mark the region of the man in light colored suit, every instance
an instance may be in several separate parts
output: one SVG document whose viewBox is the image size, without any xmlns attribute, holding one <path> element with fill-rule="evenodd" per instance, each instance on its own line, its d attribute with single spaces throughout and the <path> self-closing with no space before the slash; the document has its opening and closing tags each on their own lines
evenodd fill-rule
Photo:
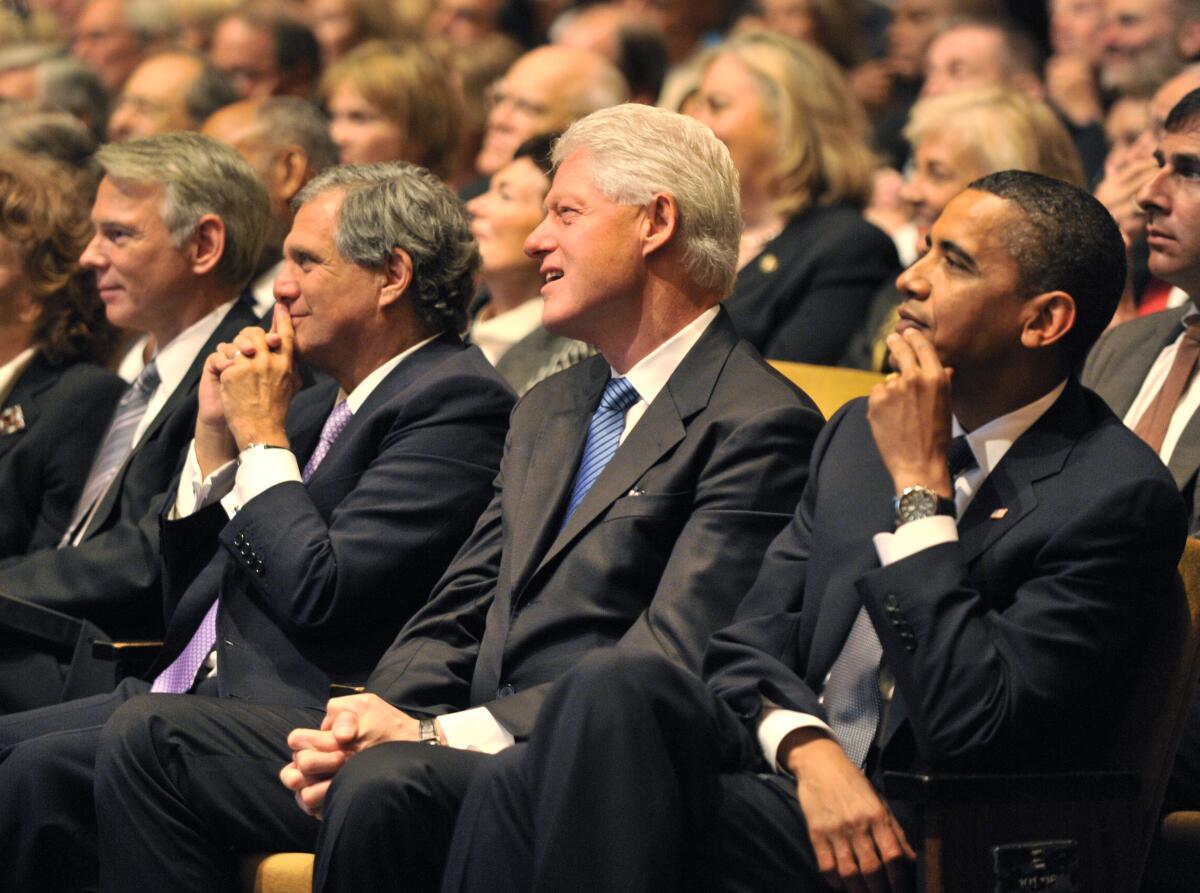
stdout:
<svg viewBox="0 0 1200 893">
<path fill-rule="evenodd" d="M 549 685 L 588 653 L 655 654 L 695 671 L 710 632 L 728 620 L 757 570 L 764 548 L 790 515 L 807 475 L 807 456 L 822 420 L 813 406 L 737 337 L 719 302 L 733 285 L 740 228 L 736 176 L 726 148 L 700 123 L 662 110 L 630 105 L 597 112 L 573 126 L 556 149 L 557 168 L 544 219 L 525 244 L 541 263 L 546 328 L 595 345 L 601 354 L 533 387 L 515 409 L 494 498 L 424 608 L 406 625 L 366 682 L 367 693 L 332 700 L 323 714 L 234 704 L 209 716 L 186 702 L 169 714 L 119 710 L 105 729 L 97 770 L 103 888 L 193 890 L 236 877 L 236 852 L 317 848 L 317 889 L 436 889 L 460 797 L 476 767 L 530 732 Z M 185 752 L 156 749 L 149 735 L 165 725 L 196 743 Z M 229 748 L 230 729 L 275 727 L 252 746 Z M 164 821 L 185 831 L 163 840 Z"/>
</svg>

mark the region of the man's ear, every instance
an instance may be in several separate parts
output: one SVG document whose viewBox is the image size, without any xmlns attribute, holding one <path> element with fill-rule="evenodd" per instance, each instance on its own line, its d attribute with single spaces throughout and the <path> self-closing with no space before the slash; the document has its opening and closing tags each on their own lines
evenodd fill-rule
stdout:
<svg viewBox="0 0 1200 893">
<path fill-rule="evenodd" d="M 1200 17 L 1189 16 L 1181 23 L 1176 32 L 1176 41 L 1180 54 L 1186 59 L 1193 59 L 1200 54 Z"/>
<path fill-rule="evenodd" d="M 394 303 L 405 294 L 412 282 L 413 274 L 413 265 L 410 255 L 402 249 L 397 247 L 392 250 L 384 269 L 385 283 L 380 293 L 379 306 L 384 307 Z"/>
<path fill-rule="evenodd" d="M 203 276 L 214 270 L 223 256 L 226 244 L 226 230 L 223 220 L 215 214 L 206 214 L 201 217 L 197 223 L 190 241 L 191 263 L 193 273 L 198 276 Z"/>
<path fill-rule="evenodd" d="M 1039 349 L 1059 342 L 1074 327 L 1076 319 L 1076 304 L 1072 296 L 1063 291 L 1052 291 L 1037 295 L 1026 302 L 1027 311 L 1021 336 L 1021 342 L 1024 347 L 1031 349 Z"/>
<path fill-rule="evenodd" d="M 679 208 L 674 196 L 666 193 L 657 193 L 645 207 L 645 213 L 642 225 L 643 255 L 646 256 L 658 250 L 672 240 L 679 226 Z"/>
<path fill-rule="evenodd" d="M 277 197 L 286 202 L 291 200 L 305 183 L 308 167 L 308 157 L 300 146 L 289 145 L 277 150 L 271 163 L 272 187 Z"/>
</svg>

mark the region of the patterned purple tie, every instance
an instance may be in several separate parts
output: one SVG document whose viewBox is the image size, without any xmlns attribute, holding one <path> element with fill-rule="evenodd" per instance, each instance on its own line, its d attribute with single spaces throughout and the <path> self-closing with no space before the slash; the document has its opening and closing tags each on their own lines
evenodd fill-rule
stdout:
<svg viewBox="0 0 1200 893">
<path fill-rule="evenodd" d="M 216 643 L 216 620 L 219 601 L 214 600 L 189 642 L 172 663 L 157 676 L 150 691 L 158 693 L 184 693 L 190 690 L 194 684 L 199 670 Z M 343 400 L 336 404 L 325 422 L 317 446 L 302 473 L 302 480 L 306 485 L 349 422 L 353 414 L 347 401 Z"/>
</svg>

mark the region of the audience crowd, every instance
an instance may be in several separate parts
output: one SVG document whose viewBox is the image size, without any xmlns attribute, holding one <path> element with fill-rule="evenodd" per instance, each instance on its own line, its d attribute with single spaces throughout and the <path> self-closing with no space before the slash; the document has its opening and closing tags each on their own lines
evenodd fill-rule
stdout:
<svg viewBox="0 0 1200 893">
<path fill-rule="evenodd" d="M 923 873 L 922 811 L 885 795 L 884 770 L 1031 772 L 1123 768 L 1112 758 L 1187 538 L 1200 526 L 1200 0 L 16 0 L 0 5 L 0 836 L 6 856 L 0 891 L 238 890 L 251 853 L 313 852 L 313 888 L 322 891 L 910 890 Z M 872 387 L 827 418 L 784 371 L 798 363 L 874 373 Z M 1200 810 L 1200 693 L 1192 694 L 1164 808 Z"/>
</svg>

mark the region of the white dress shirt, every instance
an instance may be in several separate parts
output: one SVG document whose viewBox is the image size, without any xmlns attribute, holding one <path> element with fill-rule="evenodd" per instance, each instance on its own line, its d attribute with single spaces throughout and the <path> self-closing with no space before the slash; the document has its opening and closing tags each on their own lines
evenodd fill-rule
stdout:
<svg viewBox="0 0 1200 893">
<path fill-rule="evenodd" d="M 266 315 L 268 311 L 272 309 L 276 301 L 274 294 L 274 282 L 283 265 L 283 260 L 279 262 L 256 278 L 251 284 L 250 289 L 254 307 L 254 312 L 260 319 Z"/>
<path fill-rule="evenodd" d="M 478 346 L 490 363 L 495 365 L 508 350 L 540 327 L 544 298 L 537 296 L 505 312 L 486 319 L 477 318 L 470 324 L 469 341 Z"/>
<path fill-rule="evenodd" d="M 633 366 L 625 376 L 638 392 L 639 398 L 626 412 L 620 443 L 624 441 L 661 391 L 675 370 L 717 316 L 719 308 L 713 307 L 703 313 Z M 484 705 L 455 713 L 440 716 L 437 721 L 449 746 L 494 754 L 514 744 L 515 737 L 497 721 Z M 613 377 L 620 377 L 616 370 L 610 370 Z"/>
<path fill-rule="evenodd" d="M 1015 441 L 1039 419 L 1061 395 L 1066 385 L 1065 380 L 1045 395 L 1018 409 L 992 420 L 968 434 L 955 418 L 951 424 L 954 437 L 964 433 L 977 465 L 954 479 L 956 515 L 961 517 L 984 481 L 1001 460 Z M 948 516 L 938 515 L 899 525 L 894 532 L 882 532 L 875 535 L 873 541 L 881 566 L 888 566 L 933 546 L 958 541 L 957 520 Z M 767 763 L 786 773 L 786 768 L 776 762 L 779 746 L 785 736 L 796 729 L 816 727 L 834 736 L 829 726 L 816 716 L 781 708 L 766 700 L 758 728 L 758 741 Z"/>
<path fill-rule="evenodd" d="M 261 449 L 244 451 L 237 460 L 227 462 L 204 479 L 195 454 L 194 439 L 189 446 L 188 454 L 177 491 L 172 518 L 184 518 L 220 499 L 231 519 L 241 507 L 271 487 L 287 482 L 301 482 L 301 470 L 293 451 L 286 449 Z M 344 399 L 355 414 L 380 383 L 405 359 L 437 337 L 432 336 L 396 355 L 364 378 L 348 396 L 340 389 L 335 405 Z"/>
<path fill-rule="evenodd" d="M 1200 312 L 1193 309 L 1183 317 L 1179 336 L 1162 350 L 1151 367 L 1137 395 L 1124 417 L 1124 423 L 1129 429 L 1134 429 L 1163 386 L 1168 376 L 1188 324 L 1200 317 Z M 1182 394 L 1169 423 L 1159 454 L 1164 464 L 1169 463 L 1174 450 L 1186 426 L 1200 407 L 1200 375 L 1193 375 Z"/>
<path fill-rule="evenodd" d="M 6 399 L 20 377 L 33 361 L 37 352 L 37 347 L 30 347 L 20 353 L 0 367 L 0 404 Z"/>
</svg>

